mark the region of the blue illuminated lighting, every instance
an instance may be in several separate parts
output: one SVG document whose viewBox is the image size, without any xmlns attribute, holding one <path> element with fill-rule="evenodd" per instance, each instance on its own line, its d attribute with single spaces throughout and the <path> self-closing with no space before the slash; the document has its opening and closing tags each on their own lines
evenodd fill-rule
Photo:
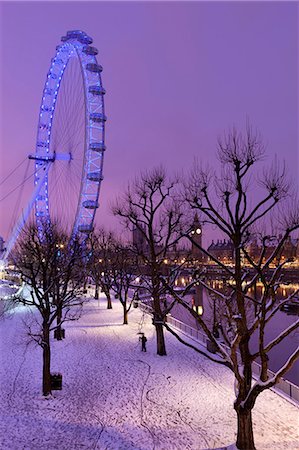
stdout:
<svg viewBox="0 0 299 450">
<path fill-rule="evenodd" d="M 101 97 L 105 91 L 101 86 L 101 78 L 99 74 L 101 67 L 94 56 L 90 54 L 87 40 L 93 41 L 84 32 L 77 32 L 86 37 L 82 40 L 75 36 L 72 36 L 71 40 L 65 44 L 56 47 L 57 51 L 51 63 L 46 82 L 45 87 L 50 84 L 49 94 L 45 90 L 44 95 L 51 95 L 50 102 L 52 106 L 42 105 L 40 113 L 40 121 L 42 116 L 44 117 L 43 122 L 47 121 L 46 127 L 40 127 L 41 130 L 47 129 L 47 133 L 40 133 L 38 141 L 44 141 L 47 145 L 43 146 L 42 153 L 49 155 L 49 149 L 51 137 L 52 123 L 59 92 L 60 83 L 67 65 L 71 57 L 76 57 L 80 64 L 83 72 L 85 94 L 85 98 L 88 103 L 86 106 L 86 110 L 92 117 L 93 122 L 97 122 L 97 126 L 89 126 L 86 130 L 86 158 L 85 173 L 89 173 L 94 180 L 92 182 L 86 179 L 83 184 L 83 188 L 79 203 L 82 207 L 83 201 L 97 202 L 99 191 L 99 183 L 95 179 L 100 179 L 99 175 L 95 176 L 95 169 L 101 171 L 103 151 L 93 152 L 88 148 L 92 142 L 98 142 L 104 138 L 103 134 L 99 137 L 99 133 L 103 133 L 105 117 L 102 99 Z M 81 208 L 76 219 L 75 227 L 84 233 L 91 231 L 95 212 L 92 208 L 86 211 Z M 39 216 L 45 215 L 49 218 L 48 205 L 48 182 L 47 176 L 43 182 L 43 192 L 44 194 L 40 200 L 37 212 Z M 89 95 L 88 88 L 91 84 L 96 84 L 101 92 L 97 99 Z M 87 72 L 86 67 L 88 63 L 90 68 L 96 72 Z M 38 226 L 42 229 L 42 219 L 39 219 Z M 48 156 L 44 159 L 48 161 L 52 159 Z M 50 114 L 43 116 L 42 111 Z M 43 102 L 45 102 L 45 96 L 43 96 Z M 48 140 L 44 139 L 47 134 Z M 83 53 L 84 49 L 89 51 Z M 35 167 L 40 167 L 41 163 Z M 57 80 L 53 83 L 51 80 Z M 96 190 L 90 191 L 96 187 Z M 101 114 L 97 113 L 101 110 Z M 37 149 L 37 152 L 42 151 Z"/>
</svg>

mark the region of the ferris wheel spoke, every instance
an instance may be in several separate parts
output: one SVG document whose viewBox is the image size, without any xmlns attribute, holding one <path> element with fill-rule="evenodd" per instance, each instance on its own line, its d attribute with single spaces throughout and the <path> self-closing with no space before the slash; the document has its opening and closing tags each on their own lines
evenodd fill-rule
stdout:
<svg viewBox="0 0 299 450">
<path fill-rule="evenodd" d="M 70 205 L 71 204 L 70 199 L 70 194 L 69 185 L 65 187 L 59 179 L 55 186 L 55 187 L 49 195 L 49 199 L 51 204 L 51 217 L 60 217 L 60 221 L 61 221 L 65 227 L 68 221 L 73 219 L 69 211 Z"/>
<path fill-rule="evenodd" d="M 68 63 L 72 66 L 68 65 L 66 69 L 68 76 L 65 83 L 61 87 L 60 96 L 57 103 L 57 111 L 56 111 L 58 123 L 61 123 L 60 138 L 57 146 L 63 150 L 65 147 L 65 141 L 71 138 L 76 140 L 81 131 L 78 127 L 80 120 L 80 115 L 78 112 L 82 111 L 82 116 L 84 117 L 84 94 L 81 86 L 81 93 L 78 87 L 80 80 L 82 86 L 82 76 L 78 61 L 73 60 Z M 69 70 L 71 66 L 73 70 Z M 76 75 L 77 79 L 73 79 Z M 75 65 L 77 65 L 75 72 Z M 81 103 L 81 109 L 79 104 L 79 103 Z"/>
<path fill-rule="evenodd" d="M 66 161 L 55 161 L 53 169 L 50 174 L 52 181 L 52 187 L 49 193 L 49 197 L 53 214 L 57 216 L 59 213 L 65 226 L 67 222 L 72 222 L 74 219 L 75 211 L 79 198 L 78 186 L 80 185 L 82 173 L 81 174 L 82 164 L 73 160 L 71 163 Z M 56 164 L 60 163 L 60 165 Z"/>
<path fill-rule="evenodd" d="M 36 163 L 35 184 L 38 177 L 38 169 L 41 164 L 48 160 L 52 166 L 39 194 L 36 199 L 36 218 L 38 225 L 42 224 L 43 217 L 52 214 L 58 214 L 71 225 L 73 234 L 79 231 L 86 233 L 92 229 L 95 214 L 98 204 L 99 191 L 102 178 L 103 155 L 105 148 L 104 139 L 105 121 L 103 96 L 105 92 L 101 79 L 101 68 L 96 59 L 97 50 L 89 45 L 93 40 L 82 31 L 72 31 L 62 38 L 63 43 L 58 48 L 47 76 L 40 112 L 36 151 Z"/>
</svg>

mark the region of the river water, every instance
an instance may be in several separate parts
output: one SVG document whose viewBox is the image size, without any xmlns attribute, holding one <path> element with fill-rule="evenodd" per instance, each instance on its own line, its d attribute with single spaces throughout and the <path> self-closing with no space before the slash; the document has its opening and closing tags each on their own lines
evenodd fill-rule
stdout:
<svg viewBox="0 0 299 450">
<path fill-rule="evenodd" d="M 269 352 L 269 369 L 275 372 L 285 363 L 291 354 L 296 348 L 299 342 L 299 329 L 289 335 Z M 294 321 L 298 319 L 298 315 L 289 315 L 285 312 L 279 311 L 273 318 L 266 328 L 265 341 L 267 343 L 271 341 L 282 331 L 291 325 Z M 185 308 L 180 305 L 176 305 L 171 312 L 172 316 L 185 323 L 199 330 L 200 328 L 197 322 Z M 203 312 L 202 317 L 211 325 L 213 321 L 213 303 L 206 291 L 202 288 L 201 295 L 201 301 L 203 308 Z M 294 383 L 294 384 L 299 385 L 299 360 L 298 360 L 289 371 L 285 374 L 284 378 Z M 294 287 L 291 285 L 280 290 L 279 296 L 282 297 L 289 294 Z M 252 337 L 252 346 L 251 350 L 255 352 L 257 348 L 258 337 L 257 334 Z M 189 295 L 184 298 L 191 304 L 193 295 Z M 214 287 L 218 288 L 220 287 L 214 284 Z"/>
</svg>

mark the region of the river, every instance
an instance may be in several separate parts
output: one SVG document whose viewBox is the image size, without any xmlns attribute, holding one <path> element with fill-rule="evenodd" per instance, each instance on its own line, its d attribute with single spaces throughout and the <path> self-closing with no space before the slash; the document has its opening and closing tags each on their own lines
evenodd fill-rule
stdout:
<svg viewBox="0 0 299 450">
<path fill-rule="evenodd" d="M 299 329 L 289 335 L 269 352 L 269 369 L 275 372 L 286 362 L 288 358 L 298 345 Z M 267 343 L 274 339 L 278 334 L 292 324 L 296 320 L 298 319 L 298 315 L 290 315 L 280 310 L 273 318 L 266 329 L 265 337 Z M 185 308 L 180 305 L 175 305 L 171 312 L 172 316 L 197 329 L 199 328 L 198 323 Z M 213 321 L 213 302 L 210 297 L 203 288 L 201 291 L 201 300 L 203 313 L 202 317 L 211 325 Z M 299 361 L 298 359 L 291 369 L 285 374 L 284 378 L 292 382 L 297 385 L 299 385 Z M 278 294 L 280 298 L 284 297 L 290 293 L 295 288 L 294 285 L 282 287 Z M 256 333 L 253 337 L 251 350 L 256 351 L 257 347 L 258 337 Z M 191 304 L 193 295 L 188 295 L 184 298 Z M 219 289 L 219 282 L 214 280 L 213 284 L 215 288 Z M 220 319 L 216 316 L 217 321 Z M 259 285 L 257 289 L 261 289 Z"/>
</svg>

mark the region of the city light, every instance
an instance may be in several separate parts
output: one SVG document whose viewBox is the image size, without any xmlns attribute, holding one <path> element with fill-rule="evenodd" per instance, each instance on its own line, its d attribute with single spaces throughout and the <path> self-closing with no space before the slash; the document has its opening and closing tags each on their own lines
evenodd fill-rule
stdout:
<svg viewBox="0 0 299 450">
<path fill-rule="evenodd" d="M 15 3 L 0 13 L 5 42 L 3 106 L 7 126 L 3 135 L 3 221 L 8 229 L 0 240 L 0 318 L 6 314 L 10 320 L 1 320 L 0 337 L 4 344 L 0 376 L 4 393 L 2 397 L 3 446 L 9 448 L 88 448 L 190 448 L 296 448 L 297 418 L 294 404 L 299 400 L 297 339 L 299 303 L 299 228 L 298 199 L 293 194 L 290 205 L 284 204 L 284 173 L 296 182 L 297 169 L 293 153 L 296 135 L 294 99 L 294 51 L 290 51 L 298 40 L 295 6 L 288 2 L 266 7 L 258 2 L 236 6 L 232 2 L 186 5 L 146 4 L 146 12 L 137 5 L 77 5 L 74 9 L 61 2 L 48 3 L 45 15 L 39 2 Z M 92 38 L 79 29 L 67 32 L 49 54 L 56 32 L 53 24 L 58 16 L 60 24 L 76 23 L 94 31 L 108 68 L 111 120 L 107 130 L 111 149 L 107 171 L 108 184 L 100 196 L 106 147 L 106 115 L 102 68 Z M 286 168 L 276 168 L 276 155 L 286 159 Z M 55 232 L 47 233 L 46 225 L 59 224 Z M 23 55 L 22 75 L 15 59 Z M 157 28 L 156 17 L 162 17 L 162 26 Z M 277 217 L 270 215 L 277 202 Z M 27 82 L 15 85 L 19 77 Z M 60 377 L 60 387 L 52 383 Z M 42 63 L 49 60 L 45 73 Z"/>
</svg>

